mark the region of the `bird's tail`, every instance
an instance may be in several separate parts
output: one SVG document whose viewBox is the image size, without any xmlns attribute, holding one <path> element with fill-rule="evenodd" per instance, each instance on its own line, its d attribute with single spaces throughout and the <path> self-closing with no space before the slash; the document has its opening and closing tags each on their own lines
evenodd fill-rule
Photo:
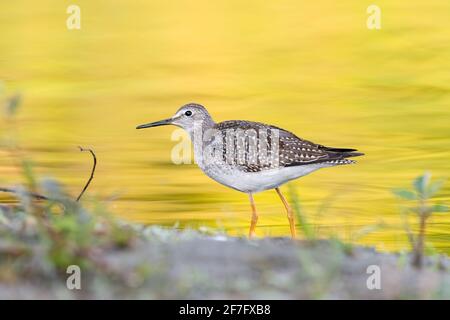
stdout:
<svg viewBox="0 0 450 320">
<path fill-rule="evenodd" d="M 343 148 L 337 148 L 327 147 L 326 150 L 337 154 L 341 157 L 339 158 L 348 158 L 352 157 L 363 156 L 364 154 L 365 153 L 359 152 L 355 149 Z"/>
<path fill-rule="evenodd" d="M 365 155 L 364 153 L 360 152 L 355 152 L 351 151 L 353 152 L 345 152 L 342 154 L 344 158 L 356 157 Z"/>
</svg>

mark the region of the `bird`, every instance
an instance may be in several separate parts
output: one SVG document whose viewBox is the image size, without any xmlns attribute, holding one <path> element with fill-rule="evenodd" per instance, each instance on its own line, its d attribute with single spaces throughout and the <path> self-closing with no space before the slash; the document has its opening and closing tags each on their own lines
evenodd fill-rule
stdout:
<svg viewBox="0 0 450 320">
<path fill-rule="evenodd" d="M 211 178 L 221 184 L 248 195 L 251 209 L 251 216 L 249 234 L 249 238 L 254 237 L 258 219 L 258 215 L 253 194 L 274 188 L 285 208 L 289 223 L 291 238 L 296 239 L 296 230 L 293 211 L 279 187 L 289 181 L 302 177 L 319 169 L 323 168 L 357 163 L 350 158 L 365 155 L 355 149 L 330 147 L 314 143 L 299 137 L 287 130 L 271 125 L 259 122 L 240 120 L 230 120 L 216 123 L 203 105 L 195 103 L 189 103 L 180 107 L 172 117 L 162 120 L 139 125 L 135 129 L 141 129 L 167 125 L 173 125 L 184 129 L 189 135 L 193 145 L 195 161 L 202 171 Z"/>
</svg>

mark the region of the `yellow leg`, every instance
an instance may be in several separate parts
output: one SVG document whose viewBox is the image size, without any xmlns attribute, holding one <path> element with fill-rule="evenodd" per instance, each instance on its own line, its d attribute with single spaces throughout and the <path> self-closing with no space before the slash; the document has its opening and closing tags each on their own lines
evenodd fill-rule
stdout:
<svg viewBox="0 0 450 320">
<path fill-rule="evenodd" d="M 291 234 L 292 238 L 295 239 L 296 237 L 296 233 L 294 217 L 292 210 L 288 202 L 282 194 L 279 188 L 275 188 L 276 191 L 279 196 L 285 207 L 287 212 L 287 216 L 289 221 Z"/>
<path fill-rule="evenodd" d="M 258 219 L 258 217 L 255 204 L 254 201 L 253 196 L 250 192 L 249 194 L 249 198 L 252 210 L 252 215 L 250 229 L 249 234 L 249 238 L 252 238 L 255 234 L 255 230 Z"/>
</svg>

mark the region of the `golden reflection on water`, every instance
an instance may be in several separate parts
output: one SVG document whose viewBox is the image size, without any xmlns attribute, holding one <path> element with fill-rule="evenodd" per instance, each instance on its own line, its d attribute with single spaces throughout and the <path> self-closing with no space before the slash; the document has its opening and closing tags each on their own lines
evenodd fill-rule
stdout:
<svg viewBox="0 0 450 320">
<path fill-rule="evenodd" d="M 398 2 L 377 1 L 382 10 L 382 31 L 371 31 L 366 28 L 366 3 L 355 0 L 342 2 L 289 0 L 280 2 L 238 1 L 75 1 L 82 9 L 82 30 L 69 32 L 65 26 L 66 4 L 56 0 L 16 0 L 0 3 L 0 26 L 3 31 L 0 40 L 0 76 L 9 92 L 22 91 L 25 99 L 16 124 L 19 143 L 35 161 L 39 175 L 56 177 L 69 185 L 71 193 L 77 194 L 87 177 L 90 166 L 88 155 L 77 152 L 76 145 L 90 146 L 95 149 L 99 159 L 98 172 L 89 193 L 103 197 L 118 197 L 109 204 L 118 216 L 133 221 L 197 227 L 203 225 L 224 229 L 231 234 L 246 234 L 250 216 L 246 195 L 228 189 L 210 180 L 194 165 L 173 165 L 170 160 L 172 128 L 157 128 L 138 132 L 135 125 L 169 116 L 182 104 L 193 101 L 207 105 L 215 120 L 246 119 L 275 124 L 318 143 L 339 147 L 356 147 L 367 154 L 355 165 L 322 170 L 294 182 L 306 213 L 323 237 L 334 235 L 387 250 L 408 249 L 399 214 L 399 202 L 391 193 L 391 188 L 408 186 L 413 178 L 427 170 L 439 177 L 448 178 L 450 151 L 450 72 L 450 3 L 438 0 Z M 289 235 L 289 230 L 283 207 L 274 192 L 269 191 L 255 196 L 260 213 L 258 235 Z M 431 244 L 440 251 L 450 253 L 450 214 L 432 217 L 429 232 Z M 18 182 L 18 174 L 7 154 L 0 152 L 0 181 L 2 185 Z M 360 229 L 382 221 L 387 226 L 358 240 L 353 239 Z M 449 182 L 436 200 L 450 202 Z M 317 209 L 330 199 L 330 207 L 319 215 Z"/>
</svg>

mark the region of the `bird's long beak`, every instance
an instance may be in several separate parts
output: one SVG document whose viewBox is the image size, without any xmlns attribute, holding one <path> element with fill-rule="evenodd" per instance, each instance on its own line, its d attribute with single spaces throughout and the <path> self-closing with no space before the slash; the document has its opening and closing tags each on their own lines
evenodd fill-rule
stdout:
<svg viewBox="0 0 450 320">
<path fill-rule="evenodd" d="M 173 120 L 172 118 L 167 118 L 169 119 L 166 119 L 158 121 L 145 124 L 140 125 L 135 128 L 137 129 L 142 129 L 147 128 L 160 126 L 167 125 L 171 124 Z"/>
</svg>

